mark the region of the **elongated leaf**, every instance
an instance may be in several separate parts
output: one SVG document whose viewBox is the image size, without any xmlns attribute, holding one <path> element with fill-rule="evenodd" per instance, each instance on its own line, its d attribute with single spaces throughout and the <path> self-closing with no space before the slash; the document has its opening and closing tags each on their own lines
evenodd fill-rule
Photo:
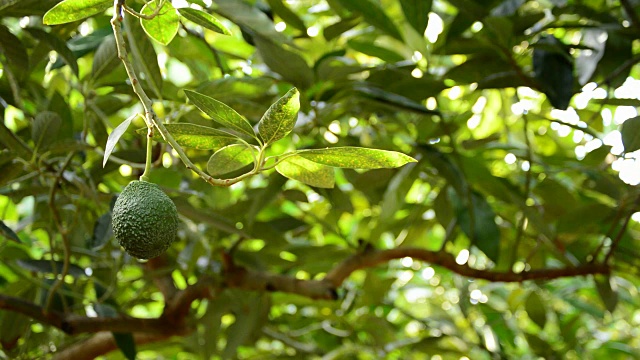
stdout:
<svg viewBox="0 0 640 360">
<path fill-rule="evenodd" d="M 400 95 L 375 87 L 360 85 L 357 86 L 353 89 L 364 96 L 365 98 L 387 105 L 404 110 L 422 114 L 426 114 L 433 115 L 439 113 L 435 110 L 429 110 L 423 105 L 404 96 Z"/>
<path fill-rule="evenodd" d="M 62 120 L 58 114 L 50 111 L 45 111 L 40 113 L 35 117 L 32 129 L 32 137 L 36 149 L 42 150 L 48 148 L 53 143 L 54 143 L 62 125 Z"/>
<path fill-rule="evenodd" d="M 333 188 L 335 183 L 335 176 L 334 169 L 330 167 L 313 162 L 299 156 L 292 156 L 281 162 L 276 166 L 276 170 L 282 175 L 290 179 L 300 181 L 311 186 L 323 188 Z"/>
<path fill-rule="evenodd" d="M 619 298 L 615 287 L 610 276 L 599 275 L 594 277 L 594 281 L 599 295 L 606 309 L 611 313 L 613 313 L 617 306 Z"/>
<path fill-rule="evenodd" d="M 284 22 L 301 31 L 306 33 L 307 29 L 304 23 L 298 15 L 286 6 L 282 0 L 267 0 L 268 3 L 273 12 L 275 12 Z"/>
<path fill-rule="evenodd" d="M 4 54 L 8 62 L 8 64 L 16 73 L 20 77 L 28 71 L 29 67 L 29 58 L 24 46 L 20 40 L 4 26 L 0 25 L 0 53 Z"/>
<path fill-rule="evenodd" d="M 355 147 L 337 147 L 333 148 L 308 150 L 303 150 L 298 153 L 299 156 L 311 161 L 321 164 L 334 167 L 357 169 L 367 169 L 396 168 L 408 163 L 418 161 L 411 157 L 401 153 L 393 151 Z"/>
<path fill-rule="evenodd" d="M 59 38 L 47 32 L 40 29 L 34 28 L 25 28 L 32 36 L 48 46 L 52 50 L 56 51 L 70 67 L 75 75 L 78 76 L 79 70 L 76 57 L 73 53 L 67 46 L 65 42 Z"/>
<path fill-rule="evenodd" d="M 432 0 L 400 0 L 400 4 L 404 13 L 405 17 L 410 25 L 416 30 L 418 34 L 422 35 L 425 31 L 428 24 L 428 15 L 431 9 L 432 5 Z"/>
<path fill-rule="evenodd" d="M 97 49 L 94 56 L 92 67 L 92 75 L 93 79 L 97 79 L 108 74 L 118 66 L 120 62 L 118 58 L 116 44 L 114 36 L 109 36 L 104 38 L 104 39 Z"/>
<path fill-rule="evenodd" d="M 235 23 L 247 29 L 254 37 L 259 36 L 279 44 L 284 43 L 293 43 L 290 39 L 282 33 L 275 30 L 273 21 L 263 12 L 256 6 L 252 6 L 249 2 L 234 0 L 215 0 L 217 7 L 215 11 Z"/>
<path fill-rule="evenodd" d="M 132 333 L 124 333 L 112 332 L 116 344 L 123 354 L 128 360 L 135 360 L 137 355 L 137 351 L 134 339 Z M 113 318 L 118 316 L 118 312 L 115 307 L 109 304 L 98 303 L 93 305 L 95 311 L 99 315 L 103 317 Z"/>
<path fill-rule="evenodd" d="M 233 109 L 225 104 L 208 96 L 189 90 L 184 90 L 185 94 L 190 101 L 211 118 L 223 126 L 249 136 L 255 138 L 254 130 L 248 120 L 243 116 L 239 114 Z"/>
<path fill-rule="evenodd" d="M 404 60 L 404 57 L 392 50 L 376 45 L 372 42 L 359 40 L 355 39 L 348 40 L 348 46 L 353 49 L 362 53 L 370 56 L 377 57 L 387 62 L 392 62 L 390 63 L 398 62 Z"/>
<path fill-rule="evenodd" d="M 534 74 L 536 79 L 540 84 L 543 91 L 553 106 L 562 110 L 566 110 L 573 95 L 573 83 L 574 79 L 572 62 L 568 58 L 568 51 L 560 40 L 553 36 L 547 36 L 538 41 L 539 47 L 536 47 L 533 52 L 533 60 Z"/>
<path fill-rule="evenodd" d="M 180 25 L 178 13 L 169 0 L 164 2 L 157 16 L 150 20 L 140 19 L 141 24 L 146 33 L 153 39 L 164 45 L 168 45 L 177 33 Z M 159 0 L 155 0 L 146 4 L 141 10 L 141 13 L 145 15 L 152 15 L 155 11 L 158 4 Z"/>
<path fill-rule="evenodd" d="M 640 149 L 640 116 L 636 116 L 625 121 L 622 125 L 620 130 L 622 137 L 622 142 L 624 146 L 625 152 L 632 152 Z"/>
<path fill-rule="evenodd" d="M 342 19 L 341 21 L 337 22 L 326 27 L 323 31 L 323 36 L 326 41 L 331 41 L 345 32 L 351 29 L 357 25 L 361 22 L 361 18 L 358 16 L 353 16 L 346 19 Z"/>
<path fill-rule="evenodd" d="M 280 75 L 285 80 L 302 89 L 306 89 L 313 84 L 313 73 L 306 61 L 301 55 L 282 46 L 281 43 L 275 43 L 272 39 L 254 35 L 253 40 L 265 64 L 274 72 Z"/>
<path fill-rule="evenodd" d="M 43 18 L 44 25 L 56 25 L 81 20 L 104 11 L 113 5 L 113 1 L 109 0 L 66 0 L 59 3 L 46 13 Z"/>
<path fill-rule="evenodd" d="M 111 211 L 109 211 L 98 218 L 94 224 L 93 235 L 90 242 L 89 247 L 95 250 L 101 249 L 113 235 L 111 219 L 112 218 Z"/>
<path fill-rule="evenodd" d="M 209 160 L 207 166 L 207 170 L 211 176 L 220 176 L 240 169 L 254 162 L 255 154 L 252 149 L 248 149 L 244 144 L 232 144 L 220 149 L 213 154 Z"/>
<path fill-rule="evenodd" d="M 143 80 L 159 99 L 162 97 L 162 91 L 163 81 L 160 68 L 158 62 L 158 57 L 152 43 L 145 34 L 145 32 L 138 22 L 132 16 L 128 16 L 124 18 L 128 36 L 127 40 L 134 60 L 133 63 L 138 73 L 144 74 Z"/>
<path fill-rule="evenodd" d="M 234 135 L 209 127 L 192 124 L 187 124 L 179 123 L 177 124 L 165 124 L 166 129 L 169 131 L 179 145 L 202 150 L 215 150 L 234 143 L 238 140 Z M 158 131 L 154 131 L 153 140 L 165 142 Z M 147 128 L 137 130 L 138 134 L 147 135 Z"/>
<path fill-rule="evenodd" d="M 109 134 L 105 148 L 103 159 L 103 168 L 107 162 L 110 155 L 115 147 L 115 146 L 120 138 L 126 131 L 133 120 L 139 114 L 134 114 L 126 119 L 120 124 Z"/>
<path fill-rule="evenodd" d="M 230 30 L 225 27 L 217 18 L 212 15 L 208 13 L 203 11 L 190 8 L 180 8 L 179 13 L 185 18 L 203 27 L 219 33 L 227 35 L 231 35 Z"/>
<path fill-rule="evenodd" d="M 26 259 L 20 259 L 16 261 L 19 266 L 27 270 L 39 273 L 54 274 L 60 274 L 63 268 L 63 262 L 61 261 L 40 260 Z M 68 274 L 75 277 L 82 277 L 86 276 L 84 269 L 74 264 L 70 264 L 69 267 Z"/>
<path fill-rule="evenodd" d="M 299 91 L 294 87 L 273 104 L 265 113 L 258 124 L 258 128 L 260 136 L 265 143 L 269 144 L 281 139 L 290 133 L 293 129 L 297 118 L 297 114 L 300 108 Z"/>
<path fill-rule="evenodd" d="M 530 293 L 525 302 L 525 309 L 530 319 L 542 329 L 543 329 L 546 323 L 547 319 L 547 313 L 545 305 L 541 298 L 537 292 L 534 291 Z"/>
<path fill-rule="evenodd" d="M 360 0 L 356 1 L 350 0 L 338 0 L 339 3 L 346 8 L 363 16 L 366 21 L 380 30 L 397 39 L 402 41 L 402 36 L 391 19 L 389 18 L 381 7 L 379 3 L 371 0 Z"/>
<path fill-rule="evenodd" d="M 21 242 L 19 238 L 15 232 L 10 228 L 1 220 L 0 221 L 0 234 L 6 238 L 6 239 L 11 240 L 18 243 L 22 243 Z"/>
</svg>

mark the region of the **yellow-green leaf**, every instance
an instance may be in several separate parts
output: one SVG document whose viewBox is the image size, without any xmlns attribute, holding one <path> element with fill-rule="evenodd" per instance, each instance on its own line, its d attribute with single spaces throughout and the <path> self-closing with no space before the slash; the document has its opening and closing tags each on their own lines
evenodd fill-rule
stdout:
<svg viewBox="0 0 640 360">
<path fill-rule="evenodd" d="M 43 23 L 47 25 L 54 25 L 72 22 L 86 18 L 104 11 L 113 5 L 113 1 L 109 0 L 66 0 L 59 3 L 48 11 L 43 18 Z"/>
<path fill-rule="evenodd" d="M 272 105 L 264 114 L 258 125 L 259 133 L 265 144 L 269 144 L 281 139 L 290 133 L 293 129 L 297 118 L 297 114 L 300 108 L 299 91 L 295 88 L 293 88 Z"/>
<path fill-rule="evenodd" d="M 255 134 L 248 120 L 233 109 L 225 104 L 208 96 L 189 90 L 184 90 L 186 96 L 193 104 L 215 121 L 226 127 L 255 138 Z"/>
<path fill-rule="evenodd" d="M 333 188 L 335 183 L 335 174 L 333 168 L 310 161 L 297 155 L 285 159 L 276 166 L 276 170 L 282 175 L 290 179 L 300 181 L 308 185 L 321 188 Z"/>
<path fill-rule="evenodd" d="M 255 157 L 257 154 L 251 149 L 247 148 L 247 146 L 240 144 L 233 144 L 222 148 L 214 153 L 210 158 L 207 165 L 207 170 L 211 176 L 220 176 L 240 169 L 254 162 Z"/>
<path fill-rule="evenodd" d="M 142 27 L 151 38 L 164 45 L 168 45 L 178 32 L 179 26 L 179 16 L 177 11 L 172 5 L 170 1 L 164 1 L 164 2 L 157 16 L 149 20 L 140 19 Z M 147 3 L 140 12 L 145 15 L 153 15 L 158 5 L 159 0 L 158 0 Z"/>
<path fill-rule="evenodd" d="M 179 145 L 202 150 L 213 150 L 218 149 L 236 142 L 237 138 L 233 135 L 213 128 L 192 124 L 180 124 L 165 124 L 166 128 Z M 165 142 L 158 131 L 154 132 L 153 140 Z M 137 134 L 147 135 L 147 127 L 137 130 Z"/>
<path fill-rule="evenodd" d="M 298 155 L 308 160 L 324 165 L 343 168 L 360 169 L 368 169 L 391 168 L 399 167 L 411 162 L 417 162 L 411 157 L 401 153 L 393 151 L 355 147 L 334 147 L 336 148 L 317 149 L 300 151 Z"/>
<path fill-rule="evenodd" d="M 179 13 L 185 18 L 195 23 L 213 31 L 223 34 L 227 35 L 231 35 L 231 33 L 217 18 L 212 15 L 208 13 L 203 11 L 190 8 L 180 8 Z"/>
</svg>

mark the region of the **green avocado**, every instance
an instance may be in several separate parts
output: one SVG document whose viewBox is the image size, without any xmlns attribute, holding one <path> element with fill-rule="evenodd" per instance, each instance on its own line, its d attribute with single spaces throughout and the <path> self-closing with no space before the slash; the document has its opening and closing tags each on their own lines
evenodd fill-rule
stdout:
<svg viewBox="0 0 640 360">
<path fill-rule="evenodd" d="M 114 234 L 119 243 L 131 256 L 141 259 L 150 259 L 159 256 L 168 249 L 177 236 L 178 222 L 178 213 L 174 202 L 155 184 L 144 181 L 131 181 L 123 190 L 117 199 L 112 212 L 112 225 Z"/>
</svg>

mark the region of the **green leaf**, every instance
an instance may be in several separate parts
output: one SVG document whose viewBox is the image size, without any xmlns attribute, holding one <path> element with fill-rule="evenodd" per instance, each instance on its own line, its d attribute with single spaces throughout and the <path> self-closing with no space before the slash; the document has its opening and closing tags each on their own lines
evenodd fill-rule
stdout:
<svg viewBox="0 0 640 360">
<path fill-rule="evenodd" d="M 11 240 L 18 243 L 21 243 L 21 241 L 15 232 L 10 228 L 1 220 L 0 221 L 0 234 L 6 238 L 6 239 Z"/>
<path fill-rule="evenodd" d="M 4 54 L 8 63 L 7 65 L 11 67 L 19 78 L 20 78 L 29 71 L 29 58 L 26 50 L 19 38 L 9 31 L 9 29 L 4 26 L 0 25 L 0 53 Z"/>
<path fill-rule="evenodd" d="M 254 162 L 254 159 L 257 155 L 253 149 L 247 149 L 247 146 L 240 144 L 233 144 L 222 148 L 214 153 L 210 158 L 207 165 L 207 170 L 210 175 L 215 176 L 220 176 L 240 169 Z"/>
<path fill-rule="evenodd" d="M 96 221 L 94 225 L 93 234 L 88 247 L 94 250 L 98 250 L 102 248 L 113 235 L 111 219 L 112 217 L 111 210 L 99 217 Z"/>
<path fill-rule="evenodd" d="M 42 260 L 24 259 L 20 259 L 16 261 L 19 266 L 29 271 L 40 273 L 51 274 L 60 274 L 63 268 L 63 262 L 61 261 Z M 85 277 L 86 275 L 84 269 L 74 264 L 69 264 L 68 274 L 74 277 Z"/>
<path fill-rule="evenodd" d="M 102 12 L 113 6 L 113 1 L 109 0 L 66 0 L 59 3 L 46 13 L 43 18 L 43 23 L 46 25 L 54 25 L 72 22 L 83 19 Z"/>
<path fill-rule="evenodd" d="M 612 280 L 610 276 L 601 275 L 597 275 L 593 277 L 599 295 L 606 309 L 611 313 L 613 313 L 617 306 L 619 298 L 616 289 L 615 285 Z"/>
<path fill-rule="evenodd" d="M 146 33 L 152 38 L 163 45 L 168 45 L 177 33 L 180 25 L 180 19 L 178 13 L 169 0 L 164 2 L 157 16 L 150 20 L 140 19 L 141 24 Z M 152 15 L 155 11 L 158 4 L 159 0 L 155 0 L 144 5 L 140 12 L 145 15 Z"/>
<path fill-rule="evenodd" d="M 321 164 L 334 167 L 357 169 L 367 169 L 396 168 L 411 162 L 418 162 L 411 157 L 401 153 L 393 151 L 355 147 L 335 147 L 333 148 L 306 150 L 301 150 L 298 155 L 308 160 Z"/>
<path fill-rule="evenodd" d="M 285 5 L 282 0 L 267 0 L 268 3 L 273 12 L 279 16 L 286 23 L 290 25 L 296 29 L 306 33 L 307 29 L 304 23 L 299 16 Z"/>
<path fill-rule="evenodd" d="M 300 108 L 299 91 L 295 88 L 291 88 L 284 96 L 279 99 L 265 112 L 258 125 L 259 135 L 266 144 L 270 144 L 286 136 L 293 130 L 297 117 L 298 112 Z"/>
<path fill-rule="evenodd" d="M 423 35 L 425 31 L 428 24 L 428 15 L 431 9 L 433 0 L 400 0 L 400 4 L 402 8 L 403 12 L 408 23 L 416 30 L 418 34 Z"/>
<path fill-rule="evenodd" d="M 546 323 L 547 319 L 546 309 L 545 305 L 543 301 L 537 292 L 533 291 L 529 293 L 529 294 L 525 302 L 525 309 L 530 319 L 542 329 L 543 329 Z"/>
<path fill-rule="evenodd" d="M 372 42 L 359 40 L 355 39 L 350 39 L 347 43 L 349 47 L 364 54 L 375 57 L 377 57 L 387 62 L 392 62 L 390 63 L 398 62 L 404 60 L 403 56 L 392 50 L 376 45 Z"/>
<path fill-rule="evenodd" d="M 497 263 L 500 251 L 500 231 L 495 222 L 495 213 L 484 197 L 477 193 L 473 192 L 470 196 L 460 197 L 457 192 L 450 188 L 449 196 L 452 202 L 459 226 L 476 247 L 478 247 L 488 258 Z"/>
<path fill-rule="evenodd" d="M 301 55 L 285 48 L 280 43 L 276 43 L 271 39 L 256 35 L 253 40 L 265 64 L 274 72 L 282 76 L 283 79 L 302 89 L 308 89 L 313 83 L 313 73 L 306 61 Z"/>
<path fill-rule="evenodd" d="M 177 124 L 165 124 L 166 129 L 169 131 L 179 145 L 202 150 L 215 150 L 234 143 L 237 141 L 237 137 L 226 132 L 209 127 L 192 124 L 179 123 Z M 153 140 L 165 142 L 158 131 L 154 131 Z M 147 135 L 147 128 L 137 130 L 137 134 Z"/>
<path fill-rule="evenodd" d="M 300 181 L 308 185 L 321 188 L 333 188 L 335 183 L 335 176 L 333 168 L 313 162 L 299 156 L 291 156 L 276 165 L 276 170 L 282 175 L 290 179 Z"/>
<path fill-rule="evenodd" d="M 400 33 L 393 22 L 385 13 L 378 2 L 371 0 L 360 0 L 356 1 L 350 0 L 337 0 L 340 4 L 351 11 L 362 15 L 366 21 L 375 27 L 393 37 L 401 41 L 403 40 Z"/>
<path fill-rule="evenodd" d="M 421 114 L 433 115 L 438 114 L 438 111 L 428 109 L 423 105 L 404 96 L 400 95 L 374 87 L 363 85 L 356 85 L 354 90 L 366 98 L 374 101 L 380 103 L 404 110 Z"/>
<path fill-rule="evenodd" d="M 540 84 L 543 91 L 552 105 L 557 108 L 562 110 L 566 110 L 573 95 L 573 85 L 574 79 L 572 62 L 568 58 L 569 56 L 568 51 L 563 43 L 554 36 L 548 36 L 540 39 L 537 44 L 540 46 L 534 48 L 533 55 L 533 65 L 535 78 Z"/>
<path fill-rule="evenodd" d="M 42 150 L 46 149 L 53 143 L 54 143 L 62 125 L 62 120 L 58 114 L 50 111 L 44 111 L 37 114 L 33 122 L 32 133 L 32 137 L 35 149 Z"/>
<path fill-rule="evenodd" d="M 275 43 L 292 43 L 290 39 L 282 33 L 275 30 L 273 21 L 263 12 L 257 7 L 252 5 L 245 1 L 231 0 L 215 0 L 217 7 L 215 11 L 234 23 L 247 29 L 254 37 L 257 36 L 269 39 Z"/>
<path fill-rule="evenodd" d="M 67 46 L 65 42 L 56 36 L 37 28 L 26 28 L 25 30 L 29 32 L 33 37 L 39 40 L 39 41 L 58 53 L 70 67 L 75 75 L 78 76 L 79 70 L 76 57 L 73 53 Z"/>
<path fill-rule="evenodd" d="M 361 18 L 358 16 L 355 16 L 339 21 L 324 28 L 323 32 L 323 36 L 326 41 L 330 41 L 336 38 L 345 32 L 351 29 L 357 25 L 361 22 Z"/>
<path fill-rule="evenodd" d="M 118 141 L 121 137 L 126 131 L 131 123 L 135 118 L 139 114 L 134 114 L 130 116 L 130 117 L 126 119 L 120 124 L 109 134 L 105 148 L 103 159 L 103 168 L 107 162 L 109 157 L 116 145 Z"/>
<path fill-rule="evenodd" d="M 124 356 L 129 360 L 135 360 L 137 355 L 137 351 L 134 339 L 132 333 L 124 333 L 112 332 L 116 344 L 121 351 Z M 118 312 L 114 306 L 107 304 L 102 303 L 98 303 L 93 305 L 94 308 L 97 314 L 103 317 L 114 318 L 119 316 Z"/>
<path fill-rule="evenodd" d="M 255 138 L 255 133 L 249 121 L 243 116 L 239 114 L 232 108 L 221 102 L 203 94 L 189 90 L 184 90 L 185 94 L 190 101 L 202 111 L 214 120 L 225 127 L 229 128 L 238 132 L 249 136 Z"/>
<path fill-rule="evenodd" d="M 97 79 L 110 73 L 121 63 L 118 57 L 115 36 L 107 36 L 102 42 L 97 49 L 94 55 L 92 67 L 92 78 Z"/>
<path fill-rule="evenodd" d="M 231 33 L 217 18 L 212 15 L 208 13 L 203 11 L 185 7 L 178 10 L 181 15 L 187 19 L 203 27 L 219 33 L 227 35 L 231 35 Z"/>
<path fill-rule="evenodd" d="M 622 137 L 622 142 L 624 146 L 625 152 L 632 152 L 640 149 L 640 116 L 636 116 L 625 121 L 622 125 L 620 130 Z"/>
<path fill-rule="evenodd" d="M 160 68 L 158 62 L 158 57 L 152 43 L 145 34 L 145 32 L 138 22 L 131 15 L 124 18 L 125 27 L 128 35 L 127 40 L 133 59 L 133 64 L 138 74 L 143 74 L 142 80 L 154 93 L 158 98 L 162 98 L 162 94 L 163 80 Z"/>
</svg>

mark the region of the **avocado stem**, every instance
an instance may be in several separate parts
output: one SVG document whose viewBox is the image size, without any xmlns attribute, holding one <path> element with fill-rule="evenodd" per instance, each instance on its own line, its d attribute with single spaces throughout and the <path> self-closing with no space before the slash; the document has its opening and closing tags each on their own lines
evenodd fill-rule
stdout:
<svg viewBox="0 0 640 360">
<path fill-rule="evenodd" d="M 153 127 L 150 126 L 148 129 L 147 139 L 146 154 L 145 168 L 143 173 L 140 177 L 141 182 L 142 181 L 149 181 L 149 174 L 151 170 L 152 156 L 152 147 L 153 143 L 152 139 L 153 135 Z"/>
</svg>

